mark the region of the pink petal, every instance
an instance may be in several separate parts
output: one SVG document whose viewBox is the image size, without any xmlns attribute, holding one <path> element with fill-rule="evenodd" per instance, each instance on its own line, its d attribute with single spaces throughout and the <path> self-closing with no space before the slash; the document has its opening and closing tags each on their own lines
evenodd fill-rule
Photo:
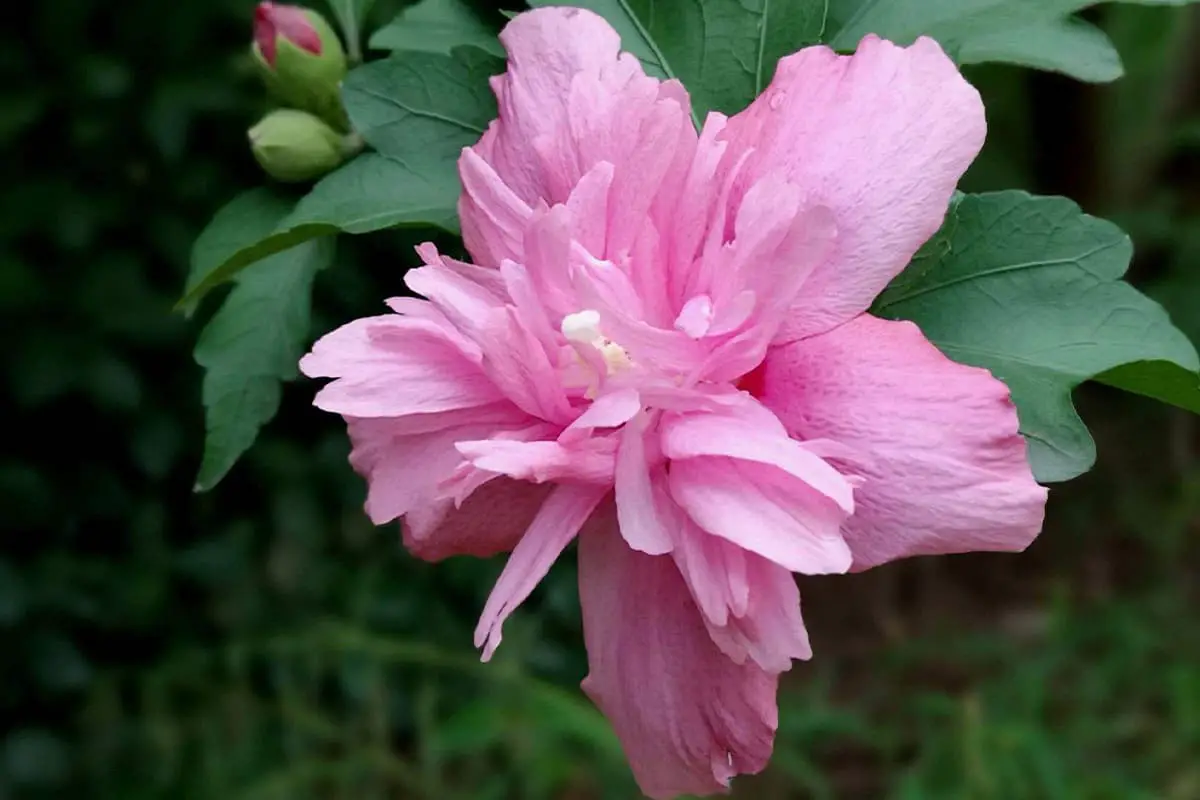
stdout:
<svg viewBox="0 0 1200 800">
<path fill-rule="evenodd" d="M 700 291 L 693 278 L 696 262 L 709 229 L 709 221 L 718 205 L 720 214 L 724 215 L 724 205 L 719 204 L 720 197 L 714 197 L 711 187 L 727 147 L 726 143 L 719 140 L 728 119 L 718 112 L 709 112 L 697 143 L 693 149 L 694 154 L 681 181 L 679 199 L 662 218 L 671 220 L 672 224 L 662 226 L 668 237 L 667 280 L 669 296 L 677 307 L 690 296 Z"/>
<path fill-rule="evenodd" d="M 458 508 L 449 500 L 438 501 L 414 508 L 405 515 L 403 522 L 404 544 L 412 554 L 427 561 L 438 561 L 456 555 L 487 557 L 512 550 L 531 523 L 552 489 L 552 485 L 538 485 L 497 477 L 478 488 Z"/>
<path fill-rule="evenodd" d="M 707 333 L 711 325 L 714 315 L 712 298 L 705 294 L 692 296 L 685 304 L 675 320 L 674 327 L 694 339 L 700 339 Z"/>
<path fill-rule="evenodd" d="M 645 446 L 645 432 L 644 416 L 642 421 L 630 423 L 622 430 L 615 468 L 615 498 L 620 532 L 631 548 L 652 555 L 659 555 L 669 552 L 672 547 L 671 533 L 659 511 L 659 499 L 653 482 Z"/>
<path fill-rule="evenodd" d="M 451 338 L 449 331 L 434 320 L 393 315 L 383 315 L 356 319 L 328 333 L 317 340 L 310 351 L 299 362 L 300 370 L 309 377 L 325 377 L 340 378 L 356 371 L 384 368 L 393 363 L 405 359 L 412 351 L 439 350 L 449 345 L 459 346 L 460 342 Z M 476 362 L 482 358 L 478 350 L 462 352 L 460 347 L 460 356 Z M 425 306 L 430 305 L 424 301 L 414 301 Z"/>
<path fill-rule="evenodd" d="M 780 672 L 789 670 L 794 659 L 808 660 L 813 655 L 807 632 L 801 616 L 799 592 L 794 577 L 790 571 L 756 555 L 747 554 L 748 565 L 749 605 L 743 613 L 731 617 L 725 626 L 708 626 L 710 635 L 721 650 L 738 664 L 750 660 L 769 672 Z"/>
<path fill-rule="evenodd" d="M 695 141 L 696 136 L 686 105 L 682 106 L 674 100 L 661 100 L 648 104 L 640 120 L 630 122 L 637 125 L 636 133 L 630 136 L 630 143 L 615 161 L 616 167 L 611 192 L 608 249 L 605 257 L 612 257 L 631 248 L 637 232 L 644 227 L 651 207 L 660 191 L 668 170 L 675 166 L 676 150 L 682 141 Z M 629 116 L 628 106 L 613 108 L 616 120 Z M 629 103 L 627 97 L 620 102 Z"/>
<path fill-rule="evenodd" d="M 348 377 L 332 382 L 319 391 L 314 400 L 314 405 L 326 411 L 354 417 L 391 417 L 422 413 L 433 413 L 456 409 L 480 407 L 497 401 L 500 397 L 491 382 L 478 372 L 464 369 L 449 370 L 445 365 L 432 360 L 417 369 L 392 368 L 369 376 Z"/>
<path fill-rule="evenodd" d="M 443 412 L 488 405 L 504 399 L 481 369 L 439 325 L 429 320 L 394 316 L 358 319 L 322 337 L 299 364 L 306 375 L 339 378 L 319 391 L 313 403 L 322 409 L 352 417 L 398 417 L 410 414 Z"/>
<path fill-rule="evenodd" d="M 668 520 L 673 539 L 673 556 L 701 612 L 711 639 L 727 656 L 740 665 L 751 660 L 766 671 L 775 673 L 789 670 L 793 659 L 808 659 L 812 655 L 807 632 L 800 614 L 799 595 L 791 572 L 726 540 L 703 531 L 667 499 L 659 501 L 658 511 Z"/>
<path fill-rule="evenodd" d="M 673 498 L 700 528 L 768 559 L 792 571 L 807 574 L 842 573 L 851 566 L 851 554 L 838 529 L 847 514 L 832 502 L 803 483 L 768 468 L 726 458 L 701 457 L 672 461 L 669 476 L 670 491 Z"/>
<path fill-rule="evenodd" d="M 621 426 L 633 418 L 641 409 L 641 401 L 637 391 L 633 389 L 619 389 L 600 396 L 567 428 L 560 440 L 570 439 L 577 434 L 585 435 L 596 429 L 611 428 Z"/>
<path fill-rule="evenodd" d="M 574 221 L 568 207 L 560 205 L 534 213 L 522 236 L 525 255 L 524 263 L 537 294 L 553 322 L 556 332 L 561 316 L 580 310 L 571 283 L 568 265 L 571 253 L 571 227 Z"/>
<path fill-rule="evenodd" d="M 441 337 L 453 342 L 469 360 L 478 363 L 482 358 L 481 350 L 473 340 L 463 334 L 437 306 L 423 298 L 415 297 L 392 297 L 385 301 L 389 308 L 406 320 L 408 324 L 427 328 L 438 331 Z M 424 256 L 440 257 L 432 244 L 427 243 L 416 247 L 417 251 Z"/>
<path fill-rule="evenodd" d="M 607 238 L 609 195 L 614 173 L 613 164 L 601 160 L 585 174 L 572 190 L 566 204 L 574 227 L 572 234 L 582 247 L 597 258 L 604 258 L 607 251 Z"/>
<path fill-rule="evenodd" d="M 591 76 L 614 94 L 641 70 L 634 56 L 619 57 L 619 37 L 600 16 L 582 9 L 550 7 L 522 14 L 510 21 L 500 35 L 508 56 L 508 71 L 493 81 L 499 105 L 499 119 L 481 141 L 484 156 L 513 190 L 529 204 L 543 198 L 551 204 L 566 201 L 567 193 L 591 164 L 581 164 L 572 133 L 572 86 L 583 76 Z"/>
<path fill-rule="evenodd" d="M 777 677 L 750 663 L 736 665 L 714 645 L 674 563 L 666 556 L 650 556 L 628 549 L 609 516 L 606 524 L 590 524 L 581 535 L 579 557 L 581 603 L 590 670 L 582 686 L 613 724 L 642 791 L 651 798 L 673 798 L 682 794 L 705 795 L 725 790 L 734 775 L 761 771 L 770 757 L 777 720 L 775 701 Z"/>
<path fill-rule="evenodd" d="M 691 123 L 687 94 L 677 82 L 662 83 L 646 76 L 636 58 L 620 51 L 619 37 L 601 16 L 577 8 L 545 7 L 519 15 L 506 26 L 500 38 L 508 53 L 508 71 L 492 80 L 500 116 L 471 150 L 527 206 L 567 204 L 575 217 L 586 209 L 588 219 L 575 227 L 577 238 L 596 258 L 623 260 L 658 222 L 665 225 L 680 194 L 697 138 Z M 506 244 L 507 225 L 492 202 L 474 199 L 463 203 L 464 232 L 471 232 L 467 246 L 484 249 L 479 258 L 495 255 L 494 238 Z M 467 187 L 472 198 L 485 192 Z M 636 267 L 631 275 L 646 271 Z"/>
<path fill-rule="evenodd" d="M 518 429 L 529 424 L 529 417 L 507 401 L 502 400 L 490 405 L 435 413 L 412 414 L 401 417 L 374 419 L 388 435 L 397 437 L 435 432 L 471 425 L 488 425 L 491 431 Z M 347 422 L 361 423 L 367 420 L 347 417 Z"/>
<path fill-rule="evenodd" d="M 673 545 L 672 554 L 709 628 L 725 626 L 730 622 L 730 617 L 744 614 L 748 608 L 750 590 L 746 570 L 747 557 L 753 555 L 739 546 L 703 531 L 667 497 L 667 502 L 660 504 L 661 512 L 670 522 Z"/>
<path fill-rule="evenodd" d="M 461 261 L 440 254 L 433 243 L 426 242 L 414 247 L 427 266 L 436 268 L 428 272 L 440 274 L 447 272 L 468 283 L 456 282 L 459 291 L 467 292 L 480 300 L 484 305 L 477 310 L 483 310 L 504 300 L 504 283 L 492 268 Z M 448 304 L 439 301 L 437 297 L 430 297 L 434 304 L 442 308 Z"/>
<path fill-rule="evenodd" d="M 531 415 L 547 421 L 566 423 L 570 421 L 573 414 L 559 376 L 556 364 L 552 363 L 542 344 L 529 329 L 514 307 L 510 306 L 492 315 L 481 327 L 481 337 L 485 352 L 485 367 L 495 387 L 517 406 Z"/>
<path fill-rule="evenodd" d="M 699 362 L 704 351 L 702 345 L 679 331 L 654 327 L 643 320 L 640 299 L 628 278 L 620 269 L 608 262 L 594 262 L 579 265 L 573 270 L 574 284 L 585 307 L 596 310 L 600 315 L 603 334 L 626 350 L 634 361 L 653 365 L 661 372 L 683 372 L 691 365 Z"/>
<path fill-rule="evenodd" d="M 412 291 L 427 298 L 449 319 L 456 329 L 476 340 L 482 339 L 481 328 L 486 321 L 506 304 L 505 290 L 501 276 L 494 270 L 441 257 L 431 244 L 421 245 L 418 251 L 427 261 L 427 266 L 411 269 L 405 275 L 405 283 Z"/>
<path fill-rule="evenodd" d="M 822 205 L 833 210 L 838 232 L 836 247 L 806 282 L 778 339 L 788 341 L 827 330 L 863 311 L 942 223 L 954 187 L 983 144 L 986 126 L 981 99 L 935 42 L 925 37 L 905 49 L 868 35 L 853 56 L 839 56 L 826 47 L 811 47 L 781 60 L 770 87 L 743 112 L 728 121 L 723 136 L 728 143 L 727 163 L 752 150 L 741 180 L 741 194 L 767 172 L 776 172 L 806 192 L 803 206 Z"/>
<path fill-rule="evenodd" d="M 707 332 L 709 336 L 719 336 L 733 332 L 742 328 L 751 318 L 758 304 L 758 298 L 755 292 L 748 290 L 739 293 L 716 309 L 713 321 Z"/>
<path fill-rule="evenodd" d="M 592 438 L 565 444 L 557 441 L 515 441 L 499 439 L 460 442 L 456 445 L 460 453 L 477 468 L 517 479 L 538 483 L 557 481 L 569 481 L 611 485 L 615 467 L 615 446 L 611 438 Z"/>
<path fill-rule="evenodd" d="M 788 239 L 793 226 L 804 221 L 798 219 L 803 193 L 800 188 L 789 183 L 776 173 L 770 173 L 753 185 L 742 200 L 736 216 L 732 240 L 713 253 L 706 254 L 706 260 L 712 263 L 712 274 L 706 287 L 719 301 L 729 299 L 742 290 L 753 290 L 760 297 L 771 298 L 771 279 L 778 270 L 772 268 L 777 253 Z M 815 266 L 811 258 L 805 264 L 789 263 L 787 273 L 798 275 L 801 281 Z M 791 261 L 786 252 L 780 260 Z"/>
<path fill-rule="evenodd" d="M 799 594 L 793 575 L 785 568 L 689 525 L 683 528 L 674 551 L 675 559 L 705 617 L 705 623 L 712 639 L 725 654 L 739 664 L 752 660 L 765 670 L 776 673 L 789 670 L 793 659 L 809 659 L 812 653 L 806 629 L 800 614 Z"/>
<path fill-rule="evenodd" d="M 484 647 L 483 661 L 489 660 L 502 639 L 501 630 L 504 620 L 533 590 L 610 489 L 606 486 L 560 485 L 550 493 L 526 532 L 514 549 L 487 602 L 475 632 L 475 646 Z"/>
<path fill-rule="evenodd" d="M 349 419 L 348 428 L 353 447 L 350 461 L 355 470 L 365 477 L 368 483 L 366 510 L 372 522 L 377 525 L 388 522 L 406 513 L 414 507 L 433 498 L 439 482 L 448 477 L 464 459 L 454 446 L 458 441 L 476 439 L 491 433 L 495 426 L 490 424 L 457 426 L 435 431 L 412 434 L 404 433 L 403 420 L 381 419 Z"/>
<path fill-rule="evenodd" d="M 668 282 L 664 279 L 664 262 L 663 241 L 656 226 L 651 224 L 640 224 L 633 235 L 633 243 L 630 249 L 614 254 L 615 261 L 630 277 L 644 308 L 644 321 L 661 328 L 670 327 L 679 310 L 671 305 Z"/>
<path fill-rule="evenodd" d="M 707 145 L 707 151 L 697 150 L 697 161 L 708 161 L 718 149 L 724 154 L 719 171 L 713 175 L 708 185 L 698 190 L 698 194 L 687 206 L 703 209 L 707 218 L 707 227 L 698 241 L 693 242 L 701 248 L 690 261 L 676 266 L 672 273 L 672 286 L 676 293 L 682 290 L 684 296 L 701 292 L 708 292 L 715 284 L 727 246 L 734 234 L 733 220 L 737 207 L 732 202 L 734 188 L 743 177 L 743 169 L 754 150 L 749 150 L 739 153 L 729 153 L 725 142 L 718 143 L 701 141 L 701 146 Z M 723 131 L 723 123 L 720 117 L 711 114 L 708 121 L 716 131 Z M 686 211 L 682 211 L 683 219 L 686 220 Z"/>
<path fill-rule="evenodd" d="M 523 260 L 522 236 L 532 211 L 530 206 L 509 188 L 490 165 L 472 149 L 465 147 L 459 162 L 459 172 L 463 185 L 458 207 L 463 230 L 464 244 L 477 263 L 489 266 L 497 266 L 506 259 Z"/>
<path fill-rule="evenodd" d="M 1031 543 L 1042 527 L 1046 490 L 1034 482 L 1008 389 L 985 370 L 956 364 L 939 352 L 912 323 L 885 321 L 865 315 L 820 336 L 771 350 L 764 368 L 761 398 L 798 439 L 832 439 L 865 456 L 856 467 L 866 479 L 856 491 L 856 512 L 842 527 L 857 571 L 902 557 L 983 550 L 1020 551 Z"/>
<path fill-rule="evenodd" d="M 713 414 L 694 414 L 690 415 L 673 415 L 664 419 L 662 439 L 663 453 L 670 459 L 684 459 L 702 456 L 726 456 L 776 467 L 801 481 L 834 502 L 848 514 L 854 511 L 853 488 L 836 469 L 784 433 L 756 426 L 737 418 Z"/>
<path fill-rule="evenodd" d="M 832 251 L 837 237 L 836 218 L 829 208 L 817 205 L 804 208 L 791 222 L 782 240 L 771 251 L 749 249 L 749 260 L 738 264 L 739 271 L 744 277 L 743 287 L 755 293 L 762 303 L 762 313 L 766 318 L 759 321 L 759 326 L 773 326 L 784 320 L 796 296 L 811 274 Z M 766 186 L 762 192 L 769 201 L 771 190 L 769 181 L 762 181 L 754 187 Z M 739 225 L 742 218 L 739 212 Z"/>
<path fill-rule="evenodd" d="M 585 256 L 571 265 L 572 286 L 579 303 L 586 308 L 593 308 L 601 314 L 603 333 L 610 338 L 621 336 L 619 332 L 609 329 L 619 320 L 630 326 L 645 326 L 642 299 L 627 274 L 612 262 L 599 260 Z"/>
<path fill-rule="evenodd" d="M 677 141 L 667 143 L 664 152 L 671 153 L 672 161 L 661 178 L 648 216 L 655 222 L 654 227 L 664 234 L 672 229 L 678 221 L 680 212 L 694 199 L 687 193 L 687 182 L 697 159 L 698 136 L 691 118 L 690 98 L 683 84 L 677 80 L 667 80 L 658 86 L 658 100 L 673 100 L 680 110 L 680 123 Z M 668 295 L 670 287 L 665 285 Z"/>
<path fill-rule="evenodd" d="M 511 261 L 503 261 L 499 270 L 518 316 L 529 333 L 537 342 L 548 359 L 561 348 L 559 331 L 555 329 L 528 271 L 524 266 Z"/>
</svg>

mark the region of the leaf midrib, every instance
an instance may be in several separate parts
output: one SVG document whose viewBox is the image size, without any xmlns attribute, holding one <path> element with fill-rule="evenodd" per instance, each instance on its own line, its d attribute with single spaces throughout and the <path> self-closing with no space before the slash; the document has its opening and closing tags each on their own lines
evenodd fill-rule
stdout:
<svg viewBox="0 0 1200 800">
<path fill-rule="evenodd" d="M 889 299 L 878 307 L 880 311 L 912 300 L 923 295 L 942 290 L 958 284 L 1003 274 L 1039 268 L 1049 268 L 1074 265 L 1082 269 L 1083 261 L 1114 247 L 1120 246 L 1121 240 L 1106 243 L 1076 257 L 1068 257 L 1043 261 L 1036 261 L 1005 265 L 983 271 L 960 275 L 942 282 L 924 286 L 894 299 Z"/>
<path fill-rule="evenodd" d="M 770 0 L 763 0 L 763 9 L 761 18 L 758 48 L 755 81 L 755 92 L 756 96 L 762 93 L 764 87 L 763 76 L 763 66 L 768 24 L 770 13 Z"/>
<path fill-rule="evenodd" d="M 389 96 L 371 88 L 361 87 L 355 87 L 354 91 L 358 91 L 367 96 L 387 104 L 394 106 L 411 115 L 436 120 L 472 133 L 482 135 L 485 128 L 434 111 L 414 108 L 407 105 L 395 97 Z M 376 129 L 402 123 L 402 120 L 393 120 L 384 125 L 374 126 Z"/>
<path fill-rule="evenodd" d="M 880 0 L 866 0 L 857 10 L 839 29 L 835 34 L 824 39 L 829 42 L 834 42 L 846 30 L 852 30 L 879 5 Z M 1106 0 L 1068 0 L 1061 4 L 1062 8 L 1038 9 L 1048 12 L 1052 18 L 1056 16 L 1067 17 Z M 989 7 L 982 9 L 978 9 L 967 19 L 978 19 L 981 12 L 994 12 L 996 7 L 1001 4 L 994 0 Z M 1128 0 L 1137 4 L 1140 0 Z"/>
<path fill-rule="evenodd" d="M 640 18 L 634 11 L 627 0 L 617 0 L 618 4 L 628 17 L 645 43 L 652 53 L 668 79 L 679 79 L 677 74 L 652 36 L 642 22 Z M 689 104 L 691 117 L 696 128 L 700 130 L 702 122 L 698 117 L 695 107 Z"/>
</svg>

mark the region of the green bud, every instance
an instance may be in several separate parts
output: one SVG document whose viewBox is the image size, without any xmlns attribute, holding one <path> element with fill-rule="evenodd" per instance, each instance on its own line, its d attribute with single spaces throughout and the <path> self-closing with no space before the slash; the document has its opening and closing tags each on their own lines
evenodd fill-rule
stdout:
<svg viewBox="0 0 1200 800">
<path fill-rule="evenodd" d="M 326 120 L 330 124 L 344 130 L 349 127 L 340 99 L 340 84 L 347 71 L 346 55 L 337 34 L 321 14 L 306 8 L 262 1 L 256 8 L 252 54 L 267 87 L 283 105 L 308 111 Z"/>
<path fill-rule="evenodd" d="M 252 151 L 257 161 L 268 174 L 281 181 L 298 182 L 316 179 L 332 170 L 361 146 L 355 136 L 343 136 L 313 114 L 295 109 L 278 109 L 268 114 L 248 131 Z"/>
</svg>

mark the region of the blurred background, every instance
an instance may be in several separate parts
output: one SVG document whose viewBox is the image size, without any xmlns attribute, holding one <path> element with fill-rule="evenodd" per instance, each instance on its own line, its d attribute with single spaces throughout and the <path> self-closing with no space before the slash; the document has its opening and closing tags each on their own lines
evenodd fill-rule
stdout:
<svg viewBox="0 0 1200 800">
<path fill-rule="evenodd" d="M 244 139 L 263 102 L 246 57 L 253 0 L 43 0 L 6 7 L 0 50 L 0 304 L 6 435 L 0 458 L 0 798 L 527 799 L 584 800 L 638 797 L 608 726 L 577 689 L 586 668 L 571 559 L 566 557 L 505 628 L 506 643 L 492 665 L 480 666 L 469 635 L 501 563 L 454 559 L 433 567 L 406 556 L 395 527 L 372 529 L 361 511 L 363 488 L 349 468 L 343 427 L 310 407 L 313 384 L 290 385 L 281 415 L 217 491 L 191 493 L 202 445 L 201 373 L 189 354 L 212 302 L 191 322 L 170 312 L 183 284 L 191 241 L 221 203 L 262 179 Z M 766 774 L 737 783 L 739 798 L 1200 798 L 1200 467 L 1195 420 L 1101 387 L 1083 387 L 1076 398 L 1099 443 L 1099 465 L 1089 476 L 1053 490 L 1046 532 L 1027 554 L 965 556 L 894 564 L 860 576 L 800 580 L 817 658 L 786 675 L 776 756 Z M 1168 305 L 1180 325 L 1200 339 L 1200 9 L 1107 6 L 1092 15 L 1116 40 L 1130 74 L 1103 88 L 1013 68 L 971 70 L 988 103 L 991 140 L 964 189 L 1020 188 L 1066 195 L 1127 227 L 1138 247 L 1132 280 Z M 397 289 L 417 232 L 340 240 L 338 264 L 317 279 L 316 331 L 369 312 Z M 379 0 L 372 21 L 385 21 L 398 5 Z"/>
</svg>

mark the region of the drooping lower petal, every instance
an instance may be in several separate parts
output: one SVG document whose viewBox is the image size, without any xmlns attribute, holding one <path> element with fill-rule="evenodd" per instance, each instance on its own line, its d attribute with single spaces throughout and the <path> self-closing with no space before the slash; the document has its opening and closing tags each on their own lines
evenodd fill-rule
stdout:
<svg viewBox="0 0 1200 800">
<path fill-rule="evenodd" d="M 494 423 L 453 426 L 438 430 L 407 434 L 404 419 L 349 419 L 348 430 L 353 446 L 350 458 L 351 466 L 368 481 L 368 493 L 365 507 L 370 520 L 377 525 L 384 524 L 435 498 L 438 483 L 448 477 L 464 459 L 455 446 L 458 441 L 474 439 L 490 434 L 496 427 Z"/>
<path fill-rule="evenodd" d="M 789 570 L 686 522 L 678 527 L 673 553 L 676 563 L 700 609 L 710 636 L 721 650 L 738 664 L 752 661 L 765 670 L 776 673 L 788 670 L 794 659 L 809 659 L 812 654 L 807 632 L 800 613 L 800 599 L 794 576 Z"/>
<path fill-rule="evenodd" d="M 561 552 L 565 549 L 609 490 L 607 486 L 565 484 L 557 486 L 542 504 L 536 516 L 515 547 L 486 604 L 475 632 L 475 645 L 484 648 L 483 659 L 488 661 L 501 641 L 501 630 L 504 620 L 532 592 Z"/>
<path fill-rule="evenodd" d="M 761 771 L 770 757 L 777 720 L 775 700 L 777 677 L 751 662 L 736 664 L 715 646 L 671 557 L 651 556 L 631 550 L 618 533 L 611 509 L 606 517 L 597 516 L 580 537 L 579 561 L 581 601 L 590 672 L 582 687 L 614 725 L 642 791 L 652 798 L 673 798 L 682 794 L 704 795 L 725 790 L 734 775 Z"/>
<path fill-rule="evenodd" d="M 866 479 L 856 491 L 856 512 L 842 527 L 858 570 L 907 556 L 992 550 L 1019 551 L 1030 545 L 1042 527 L 1046 490 L 1034 481 L 1007 387 L 984 370 L 954 363 L 935 348 L 913 324 L 863 316 L 819 336 L 771 350 L 762 372 L 760 398 L 800 440 L 829 438 L 863 455 L 855 470 Z"/>
<path fill-rule="evenodd" d="M 410 510 L 403 519 L 402 527 L 405 546 L 413 555 L 428 561 L 438 561 L 454 555 L 489 557 L 512 550 L 530 525 L 553 487 L 512 480 L 504 477 L 496 477 L 479 487 L 458 507 L 449 499 L 426 503 Z"/>
</svg>

